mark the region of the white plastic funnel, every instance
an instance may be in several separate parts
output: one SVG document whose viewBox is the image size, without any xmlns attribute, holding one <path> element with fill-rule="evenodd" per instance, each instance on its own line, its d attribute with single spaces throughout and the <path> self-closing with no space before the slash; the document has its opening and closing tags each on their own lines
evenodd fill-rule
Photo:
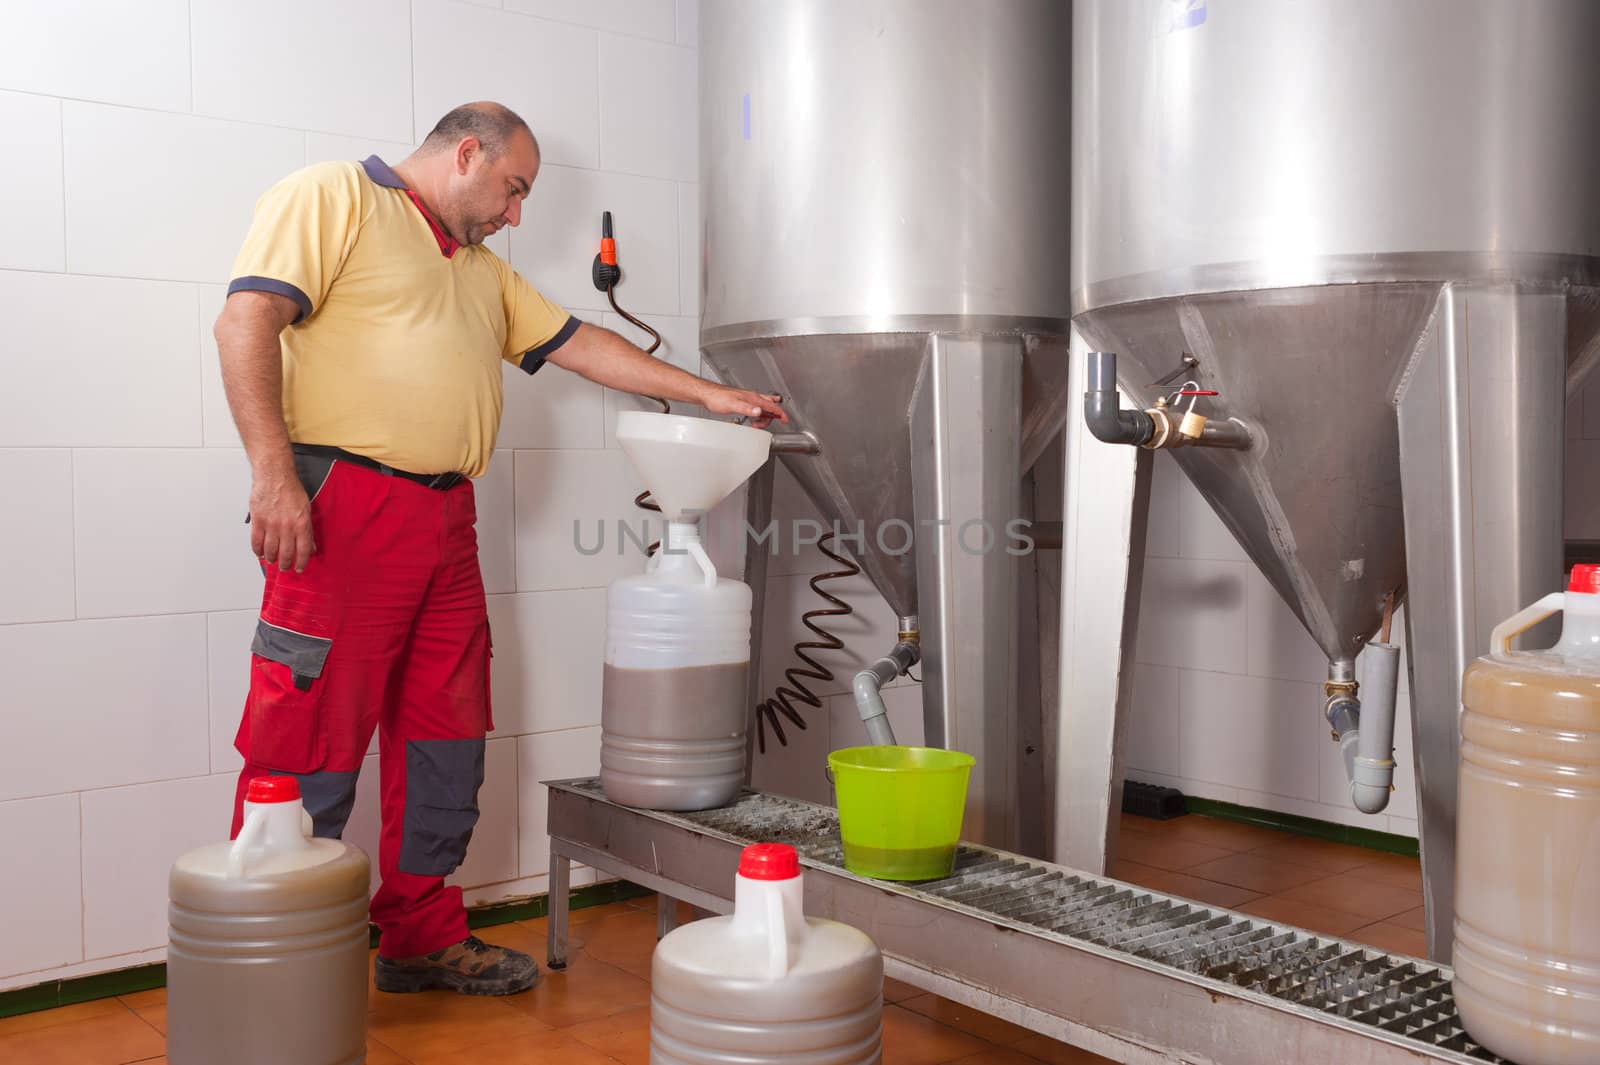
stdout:
<svg viewBox="0 0 1600 1065">
<path fill-rule="evenodd" d="M 640 411 L 626 411 L 618 414 L 616 438 L 669 521 L 685 521 L 711 510 L 761 466 L 768 458 L 772 436 L 764 430 L 701 418 Z"/>
</svg>

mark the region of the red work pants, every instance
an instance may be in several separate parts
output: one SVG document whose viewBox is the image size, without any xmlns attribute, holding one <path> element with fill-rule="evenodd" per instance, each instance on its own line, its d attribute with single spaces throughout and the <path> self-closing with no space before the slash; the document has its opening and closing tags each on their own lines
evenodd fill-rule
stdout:
<svg viewBox="0 0 1600 1065">
<path fill-rule="evenodd" d="M 374 730 L 378 728 L 382 827 L 378 864 L 382 882 L 371 903 L 371 916 L 381 931 L 380 954 L 405 957 L 431 952 L 468 936 L 461 891 L 443 881 L 462 861 L 478 815 L 477 794 L 483 778 L 485 733 L 492 727 L 488 682 L 490 646 L 485 596 L 477 558 L 474 494 L 469 480 L 442 491 L 344 461 L 297 454 L 296 466 L 312 500 L 312 522 L 317 548 L 302 574 L 268 565 L 261 615 L 252 651 L 251 688 L 235 745 L 246 760 L 235 803 L 234 832 L 240 830 L 242 799 L 250 778 L 282 772 L 297 777 L 318 836 L 338 838 L 354 803 L 357 776 Z"/>
</svg>

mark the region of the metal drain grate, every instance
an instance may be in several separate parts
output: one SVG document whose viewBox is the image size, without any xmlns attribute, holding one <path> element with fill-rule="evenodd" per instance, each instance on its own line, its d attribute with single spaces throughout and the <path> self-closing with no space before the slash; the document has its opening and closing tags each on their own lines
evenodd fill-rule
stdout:
<svg viewBox="0 0 1600 1065">
<path fill-rule="evenodd" d="M 1460 1025 L 1446 971 L 1341 940 L 1311 935 L 1193 902 L 962 845 L 951 878 L 903 886 L 917 894 L 1023 924 L 1334 1015 L 1428 1045 L 1489 1062 L 1504 1062 L 1471 1040 Z M 742 842 L 766 841 L 790 843 L 811 863 L 844 869 L 836 814 L 829 809 L 763 794 L 747 794 L 725 809 L 667 816 Z"/>
</svg>

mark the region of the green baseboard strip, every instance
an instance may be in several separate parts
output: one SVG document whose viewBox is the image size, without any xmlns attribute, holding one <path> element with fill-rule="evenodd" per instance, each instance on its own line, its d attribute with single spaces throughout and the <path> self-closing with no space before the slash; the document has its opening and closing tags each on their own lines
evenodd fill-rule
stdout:
<svg viewBox="0 0 1600 1065">
<path fill-rule="evenodd" d="M 1369 849 L 1413 857 L 1419 856 L 1419 845 L 1416 839 L 1405 836 L 1215 800 L 1186 796 L 1187 812 L 1269 828 Z"/>
<path fill-rule="evenodd" d="M 0 1018 L 8 1017 L 163 987 L 166 983 L 166 965 L 161 962 L 114 971 L 50 982 L 0 993 Z M 475 929 L 544 917 L 548 914 L 548 896 L 541 895 L 475 908 L 468 912 L 469 927 Z M 627 881 L 613 881 L 572 889 L 569 906 L 576 910 L 652 895 L 649 890 Z M 378 932 L 373 928 L 370 941 L 376 947 Z"/>
</svg>

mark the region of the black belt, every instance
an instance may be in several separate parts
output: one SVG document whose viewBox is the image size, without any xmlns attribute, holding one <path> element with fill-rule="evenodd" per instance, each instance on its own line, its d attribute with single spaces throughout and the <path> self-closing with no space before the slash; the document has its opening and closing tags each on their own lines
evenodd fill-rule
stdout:
<svg viewBox="0 0 1600 1065">
<path fill-rule="evenodd" d="M 466 475 L 459 472 L 432 474 L 420 474 L 388 466 L 374 459 L 331 446 L 294 443 L 291 449 L 297 454 L 322 457 L 368 468 L 384 475 L 402 478 L 435 490 L 449 490 L 467 479 Z"/>
</svg>

